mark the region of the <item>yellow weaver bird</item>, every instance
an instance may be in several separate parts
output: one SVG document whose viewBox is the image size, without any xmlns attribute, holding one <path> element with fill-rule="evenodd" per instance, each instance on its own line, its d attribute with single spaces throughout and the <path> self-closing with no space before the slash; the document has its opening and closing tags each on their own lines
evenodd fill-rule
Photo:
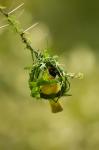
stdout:
<svg viewBox="0 0 99 150">
<path fill-rule="evenodd" d="M 41 88 L 41 92 L 43 95 L 47 95 L 47 96 L 51 95 L 56 94 L 61 90 L 61 85 L 58 83 L 54 83 L 52 84 L 47 84 L 42 86 Z M 50 102 L 51 109 L 53 113 L 61 112 L 63 109 L 59 102 L 60 101 L 56 101 L 52 99 L 49 99 L 49 104 Z M 46 71 L 44 75 L 45 79 L 50 80 L 55 79 L 55 78 L 57 75 L 55 68 L 51 67 L 49 67 L 47 71 Z"/>
</svg>

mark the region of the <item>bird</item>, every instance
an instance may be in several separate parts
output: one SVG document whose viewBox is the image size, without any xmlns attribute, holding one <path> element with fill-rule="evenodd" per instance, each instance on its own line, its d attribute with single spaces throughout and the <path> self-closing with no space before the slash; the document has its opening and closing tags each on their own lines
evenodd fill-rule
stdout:
<svg viewBox="0 0 99 150">
<path fill-rule="evenodd" d="M 52 84 L 47 84 L 42 86 L 41 89 L 41 94 L 43 98 L 51 97 L 49 96 L 51 95 L 55 95 L 56 93 L 56 95 L 61 91 L 61 87 L 60 83 L 54 83 Z M 53 99 L 49 99 L 49 101 L 51 108 L 52 112 L 55 113 L 61 112 L 63 109 L 60 103 L 59 102 L 58 97 L 57 100 Z M 47 80 L 52 80 L 56 78 L 58 74 L 57 70 L 53 66 L 49 66 L 47 71 L 46 71 L 44 75 Z"/>
</svg>

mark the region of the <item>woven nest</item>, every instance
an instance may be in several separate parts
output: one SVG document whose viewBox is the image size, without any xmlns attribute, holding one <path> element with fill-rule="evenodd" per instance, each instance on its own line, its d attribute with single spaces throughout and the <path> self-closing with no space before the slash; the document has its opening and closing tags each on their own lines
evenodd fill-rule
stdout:
<svg viewBox="0 0 99 150">
<path fill-rule="evenodd" d="M 57 61 L 54 57 L 48 57 L 50 56 L 46 57 L 42 56 L 42 58 L 40 55 L 40 57 L 36 63 L 34 66 L 33 64 L 33 66 L 29 75 L 30 75 L 29 80 L 29 86 L 31 91 L 31 95 L 32 97 L 48 99 L 53 99 L 57 98 L 57 99 L 61 97 L 62 96 L 66 95 L 67 92 L 70 88 L 70 84 L 66 75 L 63 70 L 60 66 Z M 58 84 L 60 88 L 58 92 L 56 93 L 45 94 L 42 92 L 42 88 L 46 85 L 46 87 L 49 86 L 51 86 L 49 87 L 56 85 L 54 84 Z M 49 80 L 49 76 L 53 77 Z"/>
</svg>

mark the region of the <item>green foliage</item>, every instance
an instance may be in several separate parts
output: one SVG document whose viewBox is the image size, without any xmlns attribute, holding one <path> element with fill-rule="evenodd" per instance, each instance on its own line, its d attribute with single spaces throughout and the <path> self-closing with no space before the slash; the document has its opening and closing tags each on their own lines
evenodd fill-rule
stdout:
<svg viewBox="0 0 99 150">
<path fill-rule="evenodd" d="M 70 84 L 68 80 L 68 78 L 66 74 L 62 68 L 60 66 L 56 58 L 58 57 L 55 56 L 51 57 L 46 50 L 45 52 L 44 50 L 44 53 L 39 55 L 38 58 L 37 63 L 33 65 L 32 69 L 31 69 L 29 81 L 29 85 L 31 92 L 31 96 L 34 97 L 38 97 L 39 95 L 39 98 L 43 96 L 41 96 L 41 92 L 40 90 L 42 86 L 47 85 L 52 85 L 56 83 L 57 85 L 59 82 L 61 89 L 57 94 L 52 95 L 52 98 L 51 95 L 46 95 L 46 99 L 55 98 L 57 97 L 58 98 L 66 94 L 67 92 L 70 88 Z M 49 67 L 51 67 L 55 71 L 57 76 L 53 79 L 49 80 Z"/>
</svg>

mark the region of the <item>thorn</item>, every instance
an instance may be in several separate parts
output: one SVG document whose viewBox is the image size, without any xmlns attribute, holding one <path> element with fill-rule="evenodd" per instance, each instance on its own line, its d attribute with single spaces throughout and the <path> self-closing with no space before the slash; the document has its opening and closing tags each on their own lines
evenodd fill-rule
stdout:
<svg viewBox="0 0 99 150">
<path fill-rule="evenodd" d="M 18 9 L 24 5 L 24 3 L 21 4 L 17 7 L 8 13 L 8 15 L 9 15 L 14 12 Z"/>
<path fill-rule="evenodd" d="M 36 23 L 34 24 L 22 32 L 25 33 L 39 24 L 40 23 Z"/>
<path fill-rule="evenodd" d="M 9 24 L 7 24 L 2 26 L 0 28 L 1 29 L 5 27 L 9 26 Z"/>
</svg>

